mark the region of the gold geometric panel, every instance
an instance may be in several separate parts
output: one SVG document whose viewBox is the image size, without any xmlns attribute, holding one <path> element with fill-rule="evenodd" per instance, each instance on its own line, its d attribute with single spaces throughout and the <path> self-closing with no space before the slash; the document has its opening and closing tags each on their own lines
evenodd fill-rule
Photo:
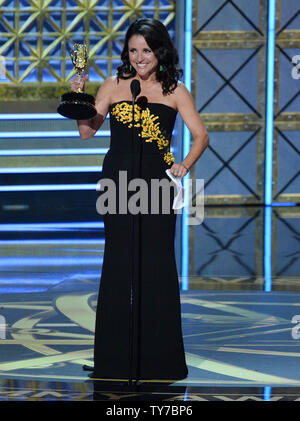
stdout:
<svg viewBox="0 0 300 421">
<path fill-rule="evenodd" d="M 27 99 L 50 99 L 64 92 L 68 84 L 69 79 L 75 75 L 69 52 L 73 42 L 86 42 L 89 52 L 89 68 L 90 80 L 88 91 L 94 93 L 101 82 L 113 74 L 120 63 L 120 55 L 125 34 L 129 24 L 138 17 L 153 17 L 162 21 L 168 28 L 170 33 L 174 32 L 175 4 L 174 0 L 159 1 L 155 0 L 16 0 L 0 0 L 0 56 L 4 56 L 6 67 L 5 78 L 0 81 L 0 95 L 4 100 Z"/>
<path fill-rule="evenodd" d="M 298 63 L 299 66 L 299 58 L 293 63 L 293 57 L 300 58 L 300 6 L 298 1 L 290 0 L 288 2 L 277 0 L 276 5 L 275 59 L 274 102 L 274 128 L 273 151 L 273 183 L 272 198 L 273 202 L 300 202 L 300 175 L 299 166 L 300 150 L 299 146 L 300 124 L 300 97 L 299 80 L 294 77 L 293 66 Z"/>
<path fill-rule="evenodd" d="M 266 69 L 267 23 L 267 0 L 254 0 L 248 3 L 229 0 L 219 2 L 213 1 L 208 4 L 202 1 L 193 1 L 193 53 L 192 84 L 193 94 L 197 107 L 210 135 L 210 143 L 202 158 L 194 168 L 194 177 L 205 179 L 205 204 L 261 204 L 264 199 L 264 161 Z"/>
</svg>

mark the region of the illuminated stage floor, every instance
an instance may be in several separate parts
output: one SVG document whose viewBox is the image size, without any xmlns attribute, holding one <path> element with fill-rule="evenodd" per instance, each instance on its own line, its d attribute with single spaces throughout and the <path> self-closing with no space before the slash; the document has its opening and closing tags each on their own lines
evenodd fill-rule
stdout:
<svg viewBox="0 0 300 421">
<path fill-rule="evenodd" d="M 186 355 L 189 371 L 188 379 L 173 383 L 167 387 L 162 382 L 159 394 L 175 396 L 187 399 L 191 396 L 201 394 L 208 396 L 208 389 L 217 390 L 222 396 L 227 393 L 241 395 L 239 388 L 249 389 L 249 393 L 260 396 L 269 393 L 267 387 L 300 387 L 300 373 L 299 369 L 300 343 L 296 331 L 292 334 L 292 318 L 300 312 L 300 293 L 294 292 L 189 291 L 181 293 L 183 327 Z M 1 341 L 0 386 L 1 400 L 9 396 L 15 399 L 35 397 L 53 398 L 60 396 L 68 399 L 72 396 L 76 399 L 93 399 L 93 383 L 82 369 L 83 364 L 92 364 L 94 313 L 97 295 L 92 291 L 56 291 L 53 287 L 50 291 L 39 293 L 22 293 L 1 295 L 1 313 L 9 323 L 5 336 Z M 112 389 L 119 393 L 127 389 L 115 382 L 111 382 L 103 388 L 107 390 Z M 153 381 L 139 387 L 139 394 L 159 387 Z"/>
<path fill-rule="evenodd" d="M 295 241 L 281 235 L 275 250 L 284 250 L 277 262 L 278 267 L 286 268 L 286 276 L 273 276 L 271 291 L 265 291 L 265 280 L 262 273 L 257 274 L 230 276 L 225 271 L 229 248 L 237 255 L 232 242 L 230 247 L 220 247 L 215 254 L 220 258 L 219 269 L 224 271 L 224 277 L 195 272 L 189 281 L 189 289 L 181 292 L 183 333 L 189 374 L 188 379 L 168 385 L 161 382 L 144 382 L 140 385 L 131 387 L 117 382 L 93 382 L 82 368 L 83 364 L 92 365 L 95 309 L 99 284 L 104 243 L 90 227 L 74 241 L 74 231 L 50 231 L 27 235 L 24 229 L 19 234 L 16 230 L 0 243 L 1 278 L 0 283 L 0 309 L 1 323 L 6 322 L 6 329 L 0 331 L 0 400 L 152 400 L 180 400 L 184 401 L 213 400 L 300 400 L 300 338 L 295 321 L 300 320 L 300 285 L 297 266 L 299 228 L 295 225 L 290 231 L 291 224 L 300 221 L 298 217 L 288 221 L 290 235 Z M 250 234 L 246 233 L 244 238 L 237 234 L 239 263 L 246 262 L 249 266 L 257 249 L 243 253 L 242 245 L 248 247 Z M 209 258 L 213 246 L 202 238 L 202 250 L 200 267 L 208 267 L 204 260 Z M 208 217 L 201 230 L 209 228 L 210 238 L 212 232 Z M 219 231 L 226 232 L 223 224 Z M 226 251 L 227 258 L 222 257 Z"/>
</svg>

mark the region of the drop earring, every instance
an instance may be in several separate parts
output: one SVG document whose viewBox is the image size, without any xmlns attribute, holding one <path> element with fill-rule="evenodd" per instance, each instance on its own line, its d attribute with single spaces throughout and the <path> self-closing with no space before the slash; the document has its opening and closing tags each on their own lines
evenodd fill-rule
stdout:
<svg viewBox="0 0 300 421">
<path fill-rule="evenodd" d="M 165 69 L 163 65 L 160 65 L 159 70 L 161 72 L 163 72 Z"/>
</svg>

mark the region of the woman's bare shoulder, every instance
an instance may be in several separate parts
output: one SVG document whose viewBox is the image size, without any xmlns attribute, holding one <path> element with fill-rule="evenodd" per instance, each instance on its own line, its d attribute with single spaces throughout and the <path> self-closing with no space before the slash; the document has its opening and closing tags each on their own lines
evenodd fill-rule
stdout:
<svg viewBox="0 0 300 421">
<path fill-rule="evenodd" d="M 197 111 L 195 102 L 190 92 L 187 88 L 184 83 L 180 83 L 177 87 L 174 92 L 174 100 L 177 109 L 181 115 L 183 117 L 187 120 L 191 118 L 191 116 L 195 116 L 198 115 L 198 111 Z"/>
<path fill-rule="evenodd" d="M 173 92 L 172 95 L 173 102 L 177 109 L 179 109 L 182 104 L 188 101 L 188 103 L 191 99 L 191 96 L 188 90 L 184 84 L 183 82 L 178 82 L 177 86 Z"/>
<path fill-rule="evenodd" d="M 112 98 L 114 95 L 118 90 L 120 88 L 118 79 L 114 76 L 113 76 L 106 78 L 101 84 L 99 88 L 98 93 L 97 95 L 102 97 L 103 99 L 104 95 L 106 97 Z"/>
<path fill-rule="evenodd" d="M 117 87 L 118 83 L 118 80 L 116 76 L 112 76 L 108 77 L 102 82 L 101 87 L 106 87 L 104 88 L 108 87 L 107 88 Z"/>
<path fill-rule="evenodd" d="M 110 76 L 112 77 L 108 77 L 103 84 L 104 85 L 106 89 L 110 90 L 112 94 L 121 92 L 119 91 L 128 88 L 128 80 L 123 79 L 119 78 L 116 76 Z"/>
<path fill-rule="evenodd" d="M 177 86 L 175 90 L 174 89 L 174 94 L 177 96 L 185 95 L 189 95 L 189 92 L 185 85 L 182 81 L 179 81 L 177 84 Z"/>
</svg>

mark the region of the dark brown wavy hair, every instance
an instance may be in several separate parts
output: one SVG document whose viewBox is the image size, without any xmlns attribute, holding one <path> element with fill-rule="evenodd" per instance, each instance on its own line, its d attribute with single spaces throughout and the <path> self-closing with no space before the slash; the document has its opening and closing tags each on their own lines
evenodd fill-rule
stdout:
<svg viewBox="0 0 300 421">
<path fill-rule="evenodd" d="M 178 85 L 178 82 L 183 73 L 182 69 L 178 65 L 179 60 L 177 51 L 172 42 L 166 27 L 159 21 L 155 19 L 142 18 L 137 20 L 131 24 L 126 34 L 123 50 L 121 54 L 122 65 L 117 68 L 117 79 L 130 79 L 136 75 L 136 70 L 130 65 L 128 43 L 130 39 L 133 35 L 140 35 L 144 37 L 147 43 L 155 55 L 158 61 L 158 65 L 156 71 L 156 78 L 162 85 L 163 94 L 166 95 L 172 93 Z"/>
</svg>

